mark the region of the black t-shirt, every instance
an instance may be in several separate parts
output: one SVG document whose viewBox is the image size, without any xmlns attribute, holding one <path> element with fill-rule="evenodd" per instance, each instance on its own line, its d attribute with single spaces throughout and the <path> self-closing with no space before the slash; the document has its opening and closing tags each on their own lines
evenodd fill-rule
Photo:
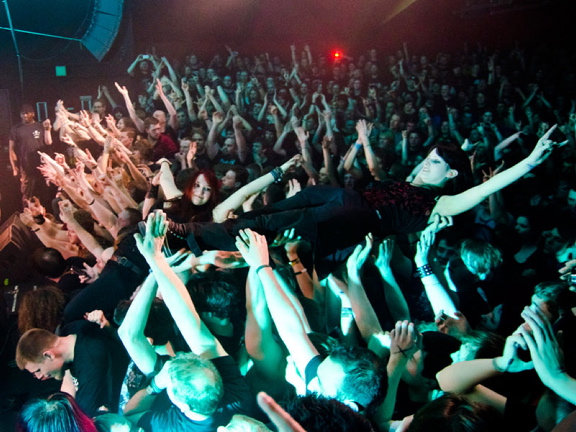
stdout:
<svg viewBox="0 0 576 432">
<path fill-rule="evenodd" d="M 29 124 L 21 123 L 11 128 L 9 139 L 15 143 L 15 151 L 17 155 L 20 166 L 24 171 L 29 172 L 32 170 L 36 170 L 36 168 L 40 163 L 40 158 L 36 151 L 41 151 L 45 147 L 44 134 L 44 129 L 41 123 L 37 122 Z"/>
<path fill-rule="evenodd" d="M 90 416 L 97 414 L 101 407 L 105 407 L 110 412 L 117 412 L 122 381 L 125 374 L 129 358 L 122 344 L 110 337 L 107 333 L 94 323 L 87 322 L 78 326 L 76 334 L 76 341 L 74 349 L 74 359 L 70 371 L 73 377 L 76 388 L 76 400 L 82 409 Z"/>
<path fill-rule="evenodd" d="M 256 414 L 256 397 L 250 390 L 233 359 L 229 356 L 216 358 L 211 360 L 222 377 L 224 388 L 224 395 L 215 413 L 207 419 L 200 421 L 189 419 L 173 403 L 167 411 L 159 412 L 149 411 L 140 418 L 138 425 L 147 432 L 157 431 L 206 432 L 216 431 L 217 427 L 226 425 L 234 414 L 244 414 L 253 418 Z"/>
</svg>

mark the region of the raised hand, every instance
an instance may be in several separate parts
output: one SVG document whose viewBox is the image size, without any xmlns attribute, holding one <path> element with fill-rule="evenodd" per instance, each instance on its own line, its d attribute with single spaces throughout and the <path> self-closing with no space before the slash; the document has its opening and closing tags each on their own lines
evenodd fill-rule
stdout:
<svg viewBox="0 0 576 432">
<path fill-rule="evenodd" d="M 361 268 L 369 258 L 370 254 L 373 244 L 373 238 L 370 232 L 365 238 L 366 243 L 364 246 L 358 245 L 348 259 L 346 265 L 349 274 L 350 273 L 357 274 Z"/>
<path fill-rule="evenodd" d="M 421 235 L 419 240 L 417 244 L 417 249 L 414 261 L 417 267 L 420 267 L 428 264 L 428 255 L 431 247 L 434 242 L 435 236 L 435 232 L 430 231 L 428 232 L 423 231 Z"/>
<path fill-rule="evenodd" d="M 217 111 L 213 113 L 212 120 L 214 124 L 220 124 L 224 119 L 224 113 Z"/>
<path fill-rule="evenodd" d="M 563 355 L 551 325 L 541 312 L 532 309 L 526 306 L 521 315 L 530 328 L 521 325 L 520 330 L 521 334 L 530 352 L 534 368 L 542 381 L 546 386 L 551 387 L 558 378 L 565 375 L 565 371 Z"/>
<path fill-rule="evenodd" d="M 538 141 L 535 147 L 531 153 L 526 159 L 530 168 L 532 168 L 540 164 L 547 159 L 553 150 L 564 145 L 568 142 L 567 140 L 563 142 L 559 143 L 550 140 L 549 138 L 554 131 L 558 125 L 554 125 L 546 131 Z"/>
<path fill-rule="evenodd" d="M 294 179 L 290 179 L 288 183 L 288 191 L 285 198 L 289 198 L 295 195 L 302 190 L 301 186 L 298 180 Z"/>
<path fill-rule="evenodd" d="M 127 97 L 128 97 L 128 91 L 126 87 L 125 86 L 121 86 L 116 82 L 115 81 L 115 85 L 118 91 L 122 96 Z"/>
<path fill-rule="evenodd" d="M 283 409 L 278 405 L 274 399 L 264 392 L 260 392 L 257 396 L 257 401 L 260 407 L 268 416 L 279 432 L 306 432 L 299 423 L 298 423 Z"/>
<path fill-rule="evenodd" d="M 393 255 L 394 245 L 394 241 L 393 237 L 388 237 L 380 244 L 378 250 L 378 254 L 375 261 L 375 265 L 379 268 L 389 268 L 391 260 Z"/>
<path fill-rule="evenodd" d="M 407 321 L 397 321 L 395 327 L 390 333 L 390 337 L 391 341 L 390 346 L 390 355 L 397 358 L 402 361 L 408 361 L 418 349 L 418 334 L 414 327 L 414 324 Z"/>
<path fill-rule="evenodd" d="M 520 348 L 527 349 L 526 342 L 520 333 L 514 333 L 507 338 L 502 356 L 495 358 L 495 364 L 499 370 L 514 373 L 532 369 L 533 367 L 532 361 L 526 362 L 519 359 L 518 355 L 518 351 Z"/>
<path fill-rule="evenodd" d="M 249 229 L 241 230 L 239 234 L 236 238 L 236 246 L 249 266 L 256 267 L 269 264 L 268 247 L 267 242 L 265 237 Z"/>
<path fill-rule="evenodd" d="M 138 249 L 143 256 L 148 260 L 162 255 L 162 247 L 167 230 L 166 214 L 161 211 L 156 211 L 150 214 L 149 213 L 146 223 L 146 231 L 144 237 L 138 233 L 134 234 L 134 236 Z"/>
</svg>

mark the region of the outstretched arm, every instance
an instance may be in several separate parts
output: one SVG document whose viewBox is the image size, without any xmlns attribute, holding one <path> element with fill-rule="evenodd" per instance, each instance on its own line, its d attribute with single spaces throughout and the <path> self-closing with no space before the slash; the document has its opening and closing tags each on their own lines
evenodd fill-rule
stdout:
<svg viewBox="0 0 576 432">
<path fill-rule="evenodd" d="M 480 203 L 490 195 L 502 189 L 520 178 L 547 159 L 553 149 L 566 143 L 564 142 L 559 144 L 551 141 L 549 137 L 556 128 L 556 124 L 540 138 L 531 154 L 523 160 L 510 168 L 493 177 L 489 180 L 479 185 L 469 189 L 459 194 L 451 196 L 446 195 L 441 197 L 438 201 L 433 210 L 432 215 L 437 213 L 441 216 L 452 216 L 460 214 L 471 209 Z"/>
<path fill-rule="evenodd" d="M 261 191 L 276 180 L 276 176 L 282 176 L 284 172 L 285 172 L 300 161 L 300 157 L 298 154 L 281 166 L 251 182 L 241 188 L 220 204 L 213 210 L 213 218 L 215 222 L 221 222 L 225 221 L 230 211 L 234 211 L 241 207 L 244 202 L 251 196 Z"/>
<path fill-rule="evenodd" d="M 517 352 L 520 347 L 526 349 L 526 344 L 520 334 L 513 334 L 507 338 L 503 355 L 492 359 L 479 359 L 454 363 L 438 373 L 436 377 L 443 392 L 466 393 L 471 400 L 488 404 L 503 413 L 506 405 L 507 398 L 479 384 L 489 378 L 494 377 L 506 372 L 515 373 L 533 368 L 531 362 L 524 362 L 518 358 Z"/>
</svg>

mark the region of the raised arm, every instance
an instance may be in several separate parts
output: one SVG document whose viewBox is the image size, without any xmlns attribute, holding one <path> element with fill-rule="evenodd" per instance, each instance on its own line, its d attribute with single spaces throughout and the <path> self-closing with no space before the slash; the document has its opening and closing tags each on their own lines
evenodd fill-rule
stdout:
<svg viewBox="0 0 576 432">
<path fill-rule="evenodd" d="M 148 376 L 155 372 L 154 368 L 156 363 L 156 354 L 154 349 L 144 334 L 144 330 L 147 322 L 151 306 L 156 294 L 157 286 L 155 278 L 153 274 L 149 274 L 145 280 L 130 306 L 123 321 L 118 330 L 118 334 L 130 357 L 141 372 Z"/>
<path fill-rule="evenodd" d="M 417 245 L 417 250 L 414 261 L 417 267 L 417 271 L 424 287 L 428 299 L 432 307 L 435 317 L 443 313 L 454 318 L 458 319 L 456 314 L 457 310 L 456 306 L 448 291 L 442 284 L 434 273 L 432 268 L 429 264 L 428 258 L 429 250 L 434 242 L 435 236 L 434 232 L 424 232 L 422 234 Z"/>
<path fill-rule="evenodd" d="M 256 273 L 262 282 L 266 299 L 270 312 L 280 336 L 294 359 L 301 375 L 305 377 L 305 369 L 310 360 L 319 354 L 309 339 L 304 325 L 295 308 L 286 294 L 279 284 L 269 263 L 268 249 L 265 237 L 250 230 L 242 230 L 236 240 L 236 245 L 248 264 L 256 269 Z"/>
<path fill-rule="evenodd" d="M 162 296 L 184 338 L 191 349 L 194 353 L 208 359 L 227 355 L 220 343 L 210 332 L 200 318 L 185 286 L 168 263 L 162 252 L 162 246 L 167 230 L 166 215 L 162 212 L 156 212 L 149 215 L 146 224 L 146 233 L 144 237 L 139 234 L 135 234 L 136 243 L 139 250 L 149 264 L 156 278 Z"/>
<path fill-rule="evenodd" d="M 125 86 L 121 86 L 115 81 L 115 85 L 120 94 L 123 96 L 129 115 L 129 116 L 135 124 L 137 128 L 140 133 L 144 133 L 144 122 L 137 115 L 129 95 L 128 91 Z"/>
<path fill-rule="evenodd" d="M 212 117 L 212 123 L 206 142 L 206 152 L 211 161 L 214 159 L 218 153 L 219 147 L 217 141 L 217 135 L 218 125 L 223 122 L 224 118 L 223 112 L 215 111 Z"/>
<path fill-rule="evenodd" d="M 393 321 L 397 321 L 410 320 L 410 314 L 408 305 L 400 287 L 397 282 L 392 270 L 390 263 L 393 255 L 394 247 L 394 241 L 393 237 L 388 237 L 379 245 L 378 252 L 378 256 L 376 257 L 375 264 L 381 275 L 384 287 L 384 294 L 387 306 Z"/>
<path fill-rule="evenodd" d="M 530 328 L 529 329 L 525 326 L 521 326 L 520 330 L 530 352 L 535 369 L 543 383 L 561 397 L 572 404 L 576 404 L 576 379 L 569 376 L 566 372 L 562 351 L 559 345 L 551 325 L 541 312 L 533 310 L 527 307 L 521 314 Z"/>
<path fill-rule="evenodd" d="M 156 85 L 156 90 L 161 99 L 164 104 L 169 115 L 169 124 L 175 132 L 179 127 L 179 123 L 176 108 L 175 110 L 174 106 L 166 96 L 163 90 L 162 84 L 160 80 L 157 80 Z"/>
</svg>

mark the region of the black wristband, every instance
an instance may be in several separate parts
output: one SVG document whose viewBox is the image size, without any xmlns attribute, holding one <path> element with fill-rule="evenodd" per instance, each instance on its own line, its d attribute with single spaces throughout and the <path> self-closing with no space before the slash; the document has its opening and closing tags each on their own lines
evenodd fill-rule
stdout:
<svg viewBox="0 0 576 432">
<path fill-rule="evenodd" d="M 150 185 L 149 189 L 146 195 L 146 198 L 152 199 L 156 199 L 158 197 L 159 191 L 159 185 Z"/>
<path fill-rule="evenodd" d="M 427 276 L 433 275 L 434 273 L 430 265 L 426 264 L 422 266 L 417 268 L 417 271 L 420 278 L 423 278 Z"/>
<path fill-rule="evenodd" d="M 45 218 L 44 216 L 40 214 L 40 215 L 33 216 L 33 219 L 36 224 L 41 225 L 45 222 Z"/>
<path fill-rule="evenodd" d="M 257 276 L 259 272 L 259 271 L 267 267 L 268 267 L 272 268 L 271 267 L 270 265 L 262 265 L 258 267 L 255 272 L 256 274 Z"/>
</svg>

